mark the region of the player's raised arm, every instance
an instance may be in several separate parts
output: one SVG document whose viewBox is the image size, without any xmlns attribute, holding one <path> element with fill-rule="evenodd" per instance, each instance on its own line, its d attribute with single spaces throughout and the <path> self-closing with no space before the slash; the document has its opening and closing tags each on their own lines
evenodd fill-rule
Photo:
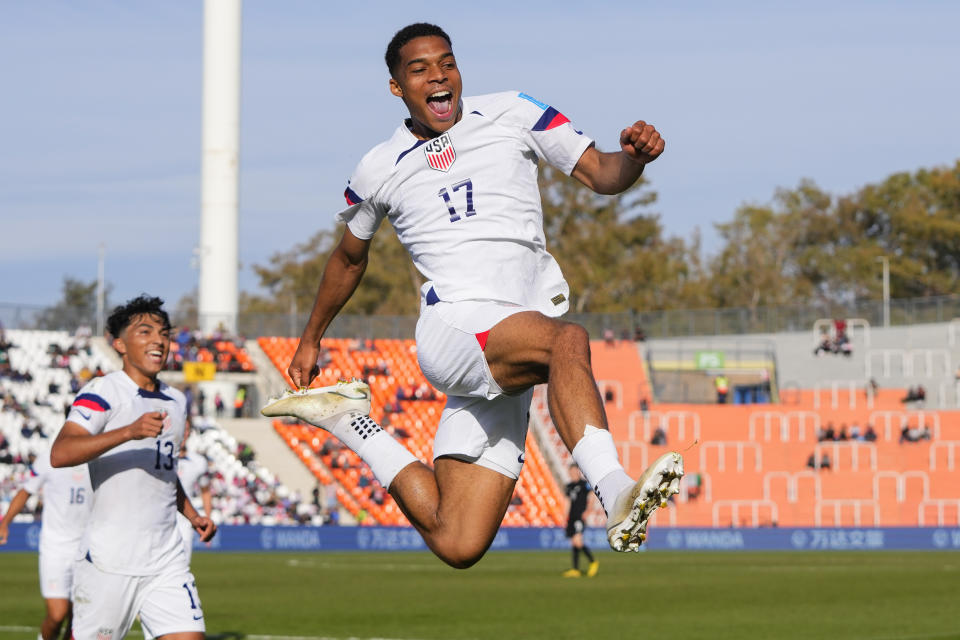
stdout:
<svg viewBox="0 0 960 640">
<path fill-rule="evenodd" d="M 311 313 L 288 371 L 295 387 L 307 387 L 318 372 L 317 363 L 320 341 L 330 323 L 359 285 L 368 262 L 370 240 L 359 239 L 347 228 L 338 244 L 329 257 L 324 270 Z"/>
<path fill-rule="evenodd" d="M 66 422 L 53 444 L 50 451 L 51 467 L 69 467 L 88 462 L 115 447 L 130 440 L 138 440 L 150 437 L 157 437 L 162 431 L 165 414 L 159 410 L 143 413 L 135 422 L 121 428 L 96 434 L 92 434 L 82 426 L 70 421 Z"/>
<path fill-rule="evenodd" d="M 583 154 L 574 169 L 572 176 L 597 193 L 610 195 L 623 192 L 635 183 L 642 173 L 645 165 L 656 159 L 665 149 L 665 141 L 653 126 L 643 121 L 638 121 L 621 131 L 620 140 L 621 151 L 610 153 L 601 152 L 591 145 Z"/>
</svg>

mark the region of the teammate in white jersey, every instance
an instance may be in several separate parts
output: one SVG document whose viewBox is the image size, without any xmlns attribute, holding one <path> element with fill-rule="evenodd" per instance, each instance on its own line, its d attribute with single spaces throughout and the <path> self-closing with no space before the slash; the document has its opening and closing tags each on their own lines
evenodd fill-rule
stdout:
<svg viewBox="0 0 960 640">
<path fill-rule="evenodd" d="M 46 614 L 41 626 L 40 636 L 45 640 L 59 638 L 64 621 L 69 620 L 71 611 L 70 593 L 73 581 L 73 567 L 78 555 L 80 540 L 90 512 L 92 493 L 87 465 L 55 469 L 50 464 L 50 457 L 48 449 L 37 457 L 31 469 L 32 475 L 14 497 L 0 524 L 0 545 L 7 543 L 9 525 L 25 505 L 30 495 L 42 494 L 43 508 L 39 546 L 39 571 L 41 592 L 46 604 Z"/>
<path fill-rule="evenodd" d="M 208 470 L 208 461 L 201 453 L 188 451 L 187 445 L 191 431 L 190 422 L 188 419 L 178 459 L 177 471 L 180 483 L 187 495 L 187 499 L 192 503 L 195 496 L 195 486 L 199 491 L 204 515 L 209 517 L 212 513 L 212 495 Z M 188 518 L 181 513 L 177 513 L 178 528 L 183 539 L 184 549 L 188 566 L 191 562 L 194 537 L 196 533 L 192 524 Z"/>
<path fill-rule="evenodd" d="M 537 175 L 537 161 L 544 160 L 600 194 L 618 194 L 634 184 L 647 164 L 660 156 L 665 143 L 654 127 L 640 120 L 620 132 L 620 152 L 603 154 L 557 110 L 519 91 L 462 98 L 462 82 L 448 35 L 437 26 L 420 23 L 400 29 L 386 50 L 390 92 L 403 100 L 410 116 L 391 137 L 364 156 L 345 190 L 348 207 L 338 215 L 347 228 L 325 267 L 312 312 L 288 371 L 295 385 L 306 387 L 316 375 L 319 343 L 330 322 L 357 287 L 367 264 L 370 242 L 383 218 L 389 219 L 416 266 L 429 281 L 424 285 L 416 338 L 420 366 L 429 382 L 449 396 L 434 443 L 434 469 L 424 465 L 366 416 L 370 390 L 362 383 L 343 384 L 320 391 L 289 394 L 263 408 L 266 415 L 293 415 L 331 431 L 366 461 L 435 554 L 453 567 L 470 567 L 485 553 L 500 526 L 521 468 L 532 386 L 548 383 L 550 410 L 556 428 L 608 512 L 608 537 L 615 550 L 639 549 L 651 514 L 678 486 L 683 461 L 675 452 L 663 456 L 634 483 L 620 465 L 590 364 L 589 336 L 581 326 L 555 319 L 568 308 L 568 287 L 554 258 L 546 251 Z"/>
<path fill-rule="evenodd" d="M 201 605 L 176 524 L 176 513 L 181 511 L 206 541 L 214 535 L 216 528 L 211 520 L 199 515 L 187 499 L 175 472 L 187 411 L 183 394 L 156 378 L 167 359 L 170 342 L 170 322 L 159 298 L 141 296 L 114 310 L 106 323 L 115 349 L 122 357 L 123 369 L 90 381 L 76 397 L 66 422 L 51 449 L 51 463 L 57 467 L 88 463 L 94 497 L 90 520 L 81 543 L 82 559 L 76 563 L 73 593 L 74 610 L 73 633 L 75 640 L 108 640 L 124 638 L 138 613 L 146 636 L 178 640 L 201 640 L 205 629 Z"/>
</svg>

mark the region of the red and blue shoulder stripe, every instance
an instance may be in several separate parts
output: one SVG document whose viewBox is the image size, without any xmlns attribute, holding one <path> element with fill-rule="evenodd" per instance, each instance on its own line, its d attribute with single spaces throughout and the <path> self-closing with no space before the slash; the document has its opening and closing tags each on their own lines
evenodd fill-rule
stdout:
<svg viewBox="0 0 960 640">
<path fill-rule="evenodd" d="M 532 131 L 546 131 L 554 128 L 566 123 L 570 122 L 568 118 L 552 107 L 524 93 L 520 93 L 518 97 L 528 101 L 544 110 L 543 114 L 532 128 Z"/>
<path fill-rule="evenodd" d="M 347 186 L 344 192 L 344 196 L 348 206 L 352 206 L 358 204 L 364 200 L 362 198 L 348 186 Z"/>
<path fill-rule="evenodd" d="M 85 408 L 95 411 L 106 411 L 110 409 L 110 405 L 105 399 L 98 395 L 93 393 L 84 393 L 77 396 L 72 406 Z"/>
</svg>

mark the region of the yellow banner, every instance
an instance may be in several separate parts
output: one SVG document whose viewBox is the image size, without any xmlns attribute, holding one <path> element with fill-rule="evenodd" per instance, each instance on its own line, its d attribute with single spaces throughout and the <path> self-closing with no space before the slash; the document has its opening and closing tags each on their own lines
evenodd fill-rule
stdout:
<svg viewBox="0 0 960 640">
<path fill-rule="evenodd" d="M 186 382 L 196 382 L 213 380 L 216 372 L 216 367 L 215 363 L 209 362 L 184 362 L 182 367 L 184 376 Z"/>
</svg>

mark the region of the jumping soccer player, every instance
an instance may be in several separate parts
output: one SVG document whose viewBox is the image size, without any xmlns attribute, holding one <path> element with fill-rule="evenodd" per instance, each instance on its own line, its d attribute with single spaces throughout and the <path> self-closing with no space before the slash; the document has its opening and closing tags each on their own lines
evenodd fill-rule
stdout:
<svg viewBox="0 0 960 640">
<path fill-rule="evenodd" d="M 171 640 L 203 640 L 205 625 L 194 578 L 190 572 L 175 516 L 179 509 L 205 541 L 216 533 L 215 523 L 195 511 L 177 479 L 177 457 L 184 431 L 186 408 L 184 394 L 160 381 L 157 377 L 167 359 L 170 343 L 170 321 L 160 299 L 142 295 L 115 309 L 106 322 L 113 348 L 121 355 L 123 369 L 90 381 L 76 398 L 64 426 L 51 448 L 51 461 L 54 467 L 71 466 L 87 462 L 94 494 L 93 510 L 80 547 L 82 558 L 75 568 L 73 636 L 76 640 L 104 640 L 124 638 L 138 613 L 146 636 Z"/>
<path fill-rule="evenodd" d="M 92 493 L 87 465 L 55 469 L 50 464 L 50 455 L 48 450 L 37 456 L 31 469 L 32 474 L 14 497 L 0 524 L 0 545 L 7 543 L 9 525 L 25 505 L 29 497 L 42 492 L 43 508 L 39 546 L 39 572 L 41 592 L 46 604 L 46 614 L 41 626 L 40 635 L 43 640 L 52 640 L 59 637 L 66 620 L 66 628 L 70 629 L 71 603 L 74 563 L 77 559 L 80 542 L 90 512 Z"/>
<path fill-rule="evenodd" d="M 370 407 L 369 388 L 360 381 L 285 395 L 262 409 L 265 416 L 291 415 L 328 430 L 365 460 L 436 555 L 453 567 L 468 568 L 483 556 L 500 526 L 522 466 L 528 412 L 534 384 L 548 383 L 550 411 L 558 432 L 608 512 L 608 537 L 614 550 L 638 550 L 651 513 L 677 489 L 683 461 L 675 452 L 661 457 L 634 483 L 620 464 L 591 368 L 588 333 L 580 326 L 556 319 L 568 309 L 569 288 L 555 260 L 546 250 L 537 177 L 539 159 L 545 161 L 599 193 L 618 194 L 633 185 L 649 162 L 661 155 L 665 143 L 654 127 L 640 120 L 621 131 L 619 153 L 602 153 L 556 109 L 517 91 L 462 98 L 461 78 L 448 35 L 436 25 L 417 23 L 399 30 L 385 52 L 391 93 L 402 100 L 410 115 L 387 141 L 376 146 L 362 159 L 344 191 L 348 206 L 337 216 L 347 224 L 344 234 L 327 262 L 311 314 L 288 372 L 295 386 L 307 387 L 316 375 L 320 341 L 330 322 L 356 289 L 367 265 L 370 241 L 384 218 L 388 218 L 427 283 L 423 287 L 416 335 L 419 364 L 429 382 L 449 396 L 434 441 L 434 469 L 423 464 L 365 415 Z"/>
</svg>

